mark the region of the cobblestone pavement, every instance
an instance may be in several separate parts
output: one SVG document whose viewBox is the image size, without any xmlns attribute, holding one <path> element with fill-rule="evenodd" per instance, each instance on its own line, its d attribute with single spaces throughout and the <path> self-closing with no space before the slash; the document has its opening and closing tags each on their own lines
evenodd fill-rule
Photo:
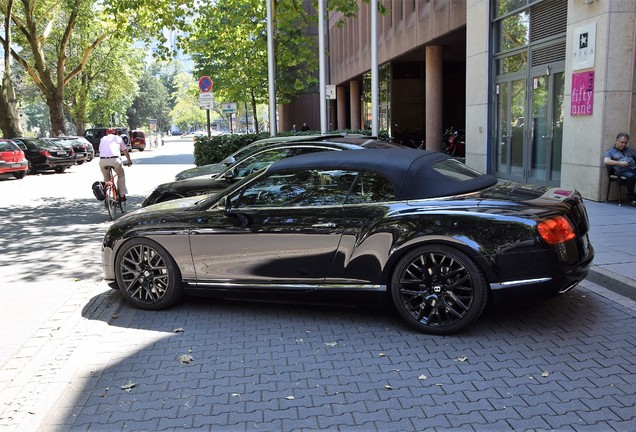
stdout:
<svg viewBox="0 0 636 432">
<path fill-rule="evenodd" d="M 94 294 L 90 300 L 78 308 L 69 307 L 24 347 L 2 373 L 5 387 L 0 393 L 0 429 L 24 431 L 120 431 L 178 430 L 227 431 L 359 430 L 363 431 L 458 430 L 509 431 L 527 430 L 636 431 L 636 306 L 634 302 L 587 281 L 576 290 L 546 302 L 492 308 L 468 331 L 448 337 L 422 335 L 405 328 L 394 312 L 379 308 L 295 305 L 191 298 L 176 308 L 161 312 L 135 310 L 105 284 L 84 286 L 76 295 Z"/>
</svg>

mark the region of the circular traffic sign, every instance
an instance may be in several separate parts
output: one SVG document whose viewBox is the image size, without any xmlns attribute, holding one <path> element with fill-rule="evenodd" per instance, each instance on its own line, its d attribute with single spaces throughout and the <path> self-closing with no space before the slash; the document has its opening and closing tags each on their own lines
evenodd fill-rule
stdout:
<svg viewBox="0 0 636 432">
<path fill-rule="evenodd" d="M 213 84 L 211 78 L 207 76 L 202 76 L 199 80 L 198 84 L 201 91 L 202 92 L 209 92 L 212 90 Z"/>
</svg>

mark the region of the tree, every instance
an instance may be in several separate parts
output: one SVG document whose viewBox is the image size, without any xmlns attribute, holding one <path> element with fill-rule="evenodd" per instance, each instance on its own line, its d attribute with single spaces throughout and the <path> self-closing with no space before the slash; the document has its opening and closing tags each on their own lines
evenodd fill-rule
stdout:
<svg viewBox="0 0 636 432">
<path fill-rule="evenodd" d="M 177 102 L 174 108 L 169 114 L 172 119 L 172 122 L 182 130 L 187 130 L 192 126 L 201 125 L 206 122 L 206 116 L 205 111 L 199 108 L 197 99 L 199 91 L 196 80 L 188 73 L 182 72 L 175 77 L 175 82 L 177 86 L 176 97 Z"/>
<path fill-rule="evenodd" d="M 208 75 L 213 78 L 215 91 L 225 100 L 250 102 L 253 116 L 257 120 L 256 105 L 268 101 L 268 83 L 266 16 L 266 3 L 261 0 L 219 0 L 211 4 L 206 3 L 198 9 L 190 31 L 190 36 L 184 43 L 184 49 L 192 55 L 197 72 L 201 75 Z M 318 66 L 317 51 L 317 40 L 309 34 L 308 28 L 317 21 L 316 8 L 301 0 L 274 0 L 275 45 L 277 98 L 279 103 L 285 103 L 298 93 L 316 92 L 317 79 L 314 74 Z M 332 0 L 329 4 L 331 9 L 341 12 L 344 19 L 358 13 L 358 2 L 354 0 Z"/>
<path fill-rule="evenodd" d="M 152 36 L 162 40 L 160 29 L 164 26 L 176 25 L 187 16 L 192 6 L 192 0 L 107 0 L 97 3 L 87 0 L 22 0 L 13 7 L 14 11 L 10 15 L 7 3 L 13 0 L 0 0 L 0 7 L 17 31 L 15 41 L 20 48 L 9 46 L 7 37 L 0 37 L 0 42 L 10 48 L 11 56 L 21 65 L 43 94 L 49 110 L 52 129 L 65 131 L 63 103 L 66 86 L 83 70 L 94 51 L 110 37 L 147 39 Z M 69 64 L 68 51 L 72 40 L 81 45 L 81 55 L 77 56 L 77 61 Z M 96 30 L 94 36 L 89 37 L 86 29 Z"/>
<path fill-rule="evenodd" d="M 2 83 L 0 85 L 0 127 L 5 137 L 13 137 L 22 135 L 20 127 L 19 116 L 17 110 L 16 96 L 13 81 L 11 77 L 10 46 L 11 48 L 11 18 L 13 10 L 13 0 L 9 0 L 6 4 L 4 27 L 5 31 L 4 37 L 2 42 L 4 53 L 4 67 Z"/>
<path fill-rule="evenodd" d="M 127 114 L 129 127 L 133 129 L 148 125 L 150 119 L 156 119 L 158 124 L 159 130 L 164 130 L 168 117 L 169 112 L 168 101 L 169 97 L 167 89 L 159 78 L 153 77 L 150 73 L 146 72 L 141 77 L 139 81 L 139 91 L 132 105 L 128 110 Z"/>
</svg>

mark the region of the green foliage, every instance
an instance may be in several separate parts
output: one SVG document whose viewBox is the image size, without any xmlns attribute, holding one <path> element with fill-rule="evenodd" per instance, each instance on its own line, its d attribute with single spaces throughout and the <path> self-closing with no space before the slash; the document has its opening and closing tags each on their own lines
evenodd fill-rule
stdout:
<svg viewBox="0 0 636 432">
<path fill-rule="evenodd" d="M 269 133 L 262 133 L 258 134 L 230 135 L 224 135 L 208 137 L 206 136 L 196 138 L 194 149 L 195 163 L 198 166 L 217 163 L 241 148 L 258 140 L 270 138 Z M 304 132 L 282 132 L 276 136 L 298 136 L 315 135 L 320 134 L 319 131 L 306 131 Z M 329 132 L 335 134 L 341 133 L 346 135 L 351 134 L 356 134 L 370 136 L 372 131 L 366 130 L 348 130 Z M 380 131 L 379 136 L 379 140 L 389 141 L 390 139 L 386 131 Z"/>
<path fill-rule="evenodd" d="M 258 134 L 244 134 L 240 135 L 232 134 L 207 137 L 198 137 L 195 142 L 194 150 L 195 162 L 197 166 L 205 165 L 219 162 L 229 155 L 241 148 L 252 143 L 252 142 L 271 137 L 266 133 Z"/>
</svg>

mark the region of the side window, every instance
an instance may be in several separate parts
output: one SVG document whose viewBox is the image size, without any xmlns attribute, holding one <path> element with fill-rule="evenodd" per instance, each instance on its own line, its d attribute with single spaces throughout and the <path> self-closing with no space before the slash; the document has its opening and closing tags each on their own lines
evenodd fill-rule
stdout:
<svg viewBox="0 0 636 432">
<path fill-rule="evenodd" d="M 356 204 L 391 201 L 395 199 L 395 195 L 393 187 L 389 180 L 379 174 L 368 172 L 362 172 L 352 191 L 347 201 L 347 204 Z"/>
<path fill-rule="evenodd" d="M 278 149 L 274 150 L 266 151 L 254 155 L 243 160 L 234 165 L 232 169 L 232 172 L 235 178 L 242 178 L 270 165 L 279 160 L 288 157 L 290 150 L 288 149 Z"/>
<path fill-rule="evenodd" d="M 247 207 L 283 207 L 340 205 L 344 204 L 346 198 L 357 175 L 357 172 L 338 170 L 323 171 L 319 170 L 303 170 L 280 173 L 274 173 L 248 186 L 238 198 L 238 200 L 233 200 L 238 208 Z"/>
</svg>

